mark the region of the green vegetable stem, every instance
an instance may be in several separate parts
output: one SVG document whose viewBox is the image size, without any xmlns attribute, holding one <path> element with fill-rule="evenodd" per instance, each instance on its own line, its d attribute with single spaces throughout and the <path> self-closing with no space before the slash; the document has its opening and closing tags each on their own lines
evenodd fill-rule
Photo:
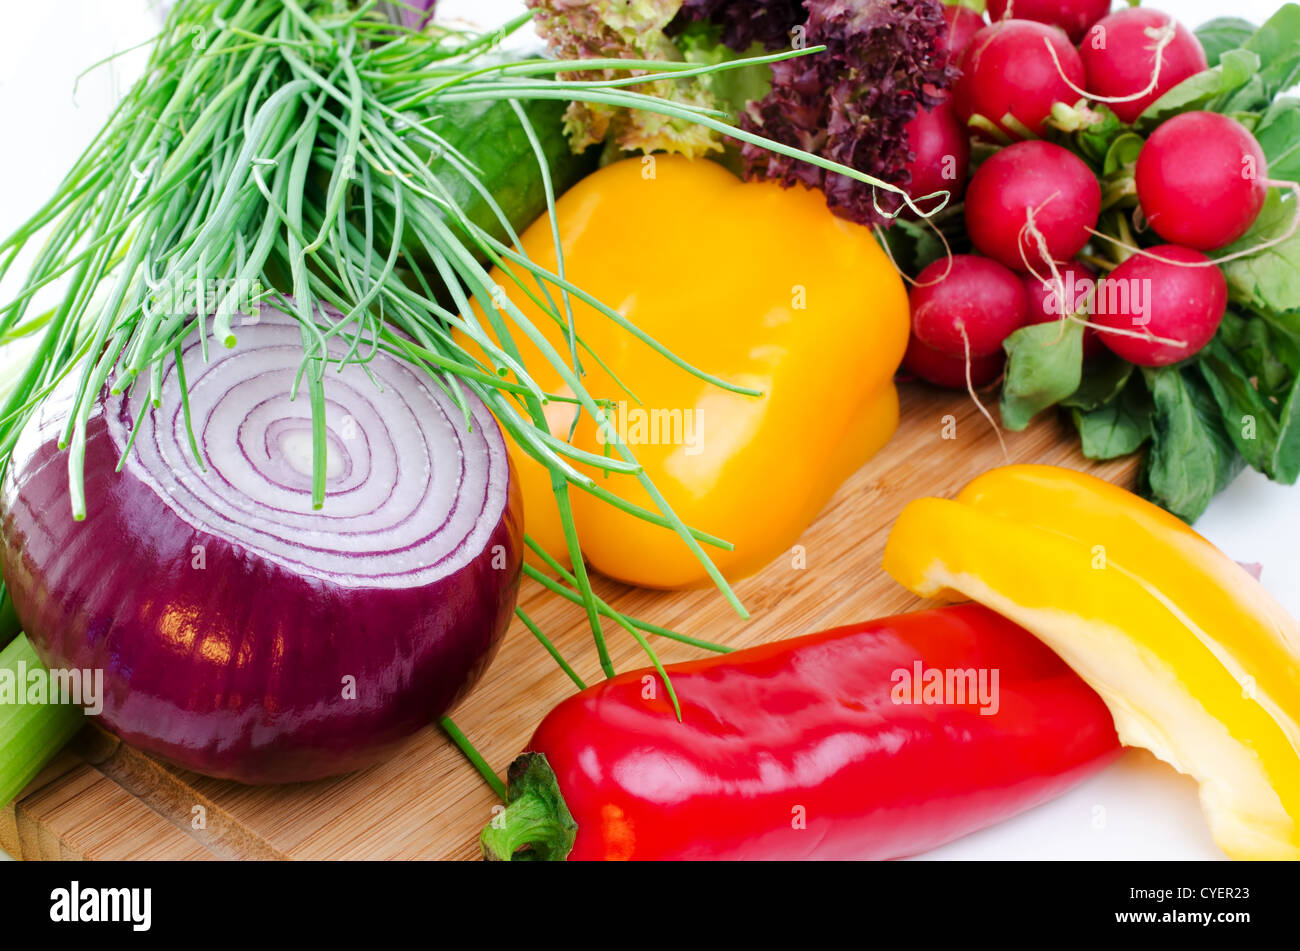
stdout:
<svg viewBox="0 0 1300 951">
<path fill-rule="evenodd" d="M 32 679 L 46 677 L 47 672 L 25 635 L 19 635 L 0 652 L 0 808 L 6 807 L 85 724 L 85 714 L 80 706 L 53 703 L 48 691 L 42 691 L 41 702 L 28 703 L 24 696 Z"/>
</svg>

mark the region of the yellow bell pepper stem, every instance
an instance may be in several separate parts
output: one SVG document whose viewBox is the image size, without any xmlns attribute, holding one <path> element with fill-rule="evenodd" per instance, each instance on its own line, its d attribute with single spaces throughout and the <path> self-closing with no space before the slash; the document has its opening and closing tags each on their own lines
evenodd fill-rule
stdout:
<svg viewBox="0 0 1300 951">
<path fill-rule="evenodd" d="M 676 365 L 578 296 L 571 297 L 584 387 L 609 407 L 606 427 L 583 412 L 571 441 L 575 447 L 600 455 L 619 439 L 631 449 L 650 481 L 685 524 L 731 543 L 733 550 L 706 549 L 728 580 L 750 574 L 790 549 L 840 484 L 886 442 L 898 424 L 898 403 L 893 377 L 907 343 L 909 316 L 905 287 L 869 229 L 835 218 L 819 192 L 767 183 L 744 183 L 716 163 L 662 155 L 614 163 L 587 177 L 558 200 L 555 219 L 568 279 L 691 366 L 762 396 L 730 392 Z M 644 586 L 670 588 L 708 584 L 702 565 L 673 530 L 644 521 L 585 491 L 572 491 L 572 507 L 582 548 L 589 565 L 616 579 Z M 567 561 L 549 475 L 516 446 L 511 449 L 524 493 L 527 530 L 558 560 Z M 568 352 L 567 314 L 543 310 L 544 303 L 498 272 L 493 280 L 561 352 Z M 611 494 L 648 510 L 657 504 L 637 479 L 574 463 Z M 543 218 L 521 235 L 521 250 L 541 268 L 557 268 L 552 222 Z M 535 382 L 551 395 L 570 396 L 562 380 L 527 340 L 518 340 L 524 366 L 538 368 Z M 568 440 L 574 404 L 553 402 L 545 410 L 552 434 Z"/>
<path fill-rule="evenodd" d="M 1200 782 L 1200 795 L 1216 841 L 1229 855 L 1240 858 L 1300 859 L 1300 627 L 1248 573 L 1178 519 L 1116 486 L 1084 474 L 1046 466 L 1012 466 L 988 472 L 967 486 L 954 501 L 924 498 L 908 505 L 887 542 L 884 566 L 902 585 L 923 596 L 980 601 L 1028 628 L 1066 660 L 1106 701 L 1123 743 L 1145 748 Z"/>
</svg>

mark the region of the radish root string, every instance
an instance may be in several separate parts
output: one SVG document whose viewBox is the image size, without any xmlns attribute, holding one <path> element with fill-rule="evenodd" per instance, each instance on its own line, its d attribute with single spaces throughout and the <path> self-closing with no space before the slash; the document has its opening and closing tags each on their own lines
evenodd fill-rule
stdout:
<svg viewBox="0 0 1300 951">
<path fill-rule="evenodd" d="M 1157 89 L 1164 62 L 1164 51 L 1176 37 L 1176 27 L 1172 19 L 1167 25 L 1158 29 L 1147 29 L 1146 33 L 1155 41 L 1155 45 L 1149 48 L 1154 53 L 1155 59 L 1151 78 L 1147 86 L 1138 92 L 1123 96 L 1114 96 L 1110 97 L 1092 93 L 1079 87 L 1066 75 L 1057 53 L 1050 40 L 1044 38 L 1044 43 L 1063 82 L 1074 92 L 1084 98 L 1097 102 L 1111 104 L 1125 103 L 1140 100 Z"/>
<path fill-rule="evenodd" d="M 997 438 L 1006 462 L 1010 464 L 1011 458 L 1001 428 L 980 399 L 973 384 L 972 371 L 972 358 L 969 337 L 963 324 L 959 324 L 958 328 L 962 336 L 965 356 L 965 380 L 968 393 L 971 399 L 992 428 Z"/>
</svg>

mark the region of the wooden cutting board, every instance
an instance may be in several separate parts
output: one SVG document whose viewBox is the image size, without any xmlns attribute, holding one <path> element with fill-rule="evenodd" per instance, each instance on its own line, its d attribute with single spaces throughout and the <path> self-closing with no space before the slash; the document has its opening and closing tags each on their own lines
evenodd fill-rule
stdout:
<svg viewBox="0 0 1300 951">
<path fill-rule="evenodd" d="M 161 763 L 90 725 L 14 804 L 0 813 L 0 846 L 17 859 L 197 859 L 201 858 L 322 859 L 474 859 L 479 831 L 491 819 L 495 796 L 439 730 L 430 727 L 408 741 L 391 760 L 354 775 L 294 786 L 250 787 L 206 778 Z M 1008 461 L 990 426 L 965 395 L 906 385 L 900 431 L 882 452 L 846 483 L 801 540 L 803 568 L 793 555 L 784 556 L 735 588 L 753 618 L 742 622 L 715 591 L 649 592 L 597 579 L 596 590 L 619 610 L 688 634 L 739 647 L 914 609 L 920 602 L 879 570 L 887 532 L 906 502 L 923 495 L 950 496 L 975 475 Z M 573 685 L 517 620 L 487 675 L 453 716 L 492 766 L 503 772 L 550 707 L 573 691 Z M 1128 487 L 1137 471 L 1135 458 L 1097 466 L 1082 457 L 1069 421 L 1049 415 L 1021 434 L 1004 434 L 1010 461 L 1057 464 L 1090 471 Z M 601 676 L 582 610 L 526 581 L 520 602 L 588 683 Z M 646 666 L 640 647 L 624 631 L 609 623 L 605 630 L 617 671 Z M 665 663 L 699 657 L 700 650 L 658 638 L 655 645 Z"/>
</svg>

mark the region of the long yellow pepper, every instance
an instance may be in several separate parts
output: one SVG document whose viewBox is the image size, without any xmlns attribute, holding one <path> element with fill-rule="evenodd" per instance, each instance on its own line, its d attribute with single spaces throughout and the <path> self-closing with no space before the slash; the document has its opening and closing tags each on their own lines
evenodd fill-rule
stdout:
<svg viewBox="0 0 1300 951">
<path fill-rule="evenodd" d="M 556 220 L 569 281 L 610 306 L 688 363 L 735 384 L 763 391 L 761 398 L 726 392 L 671 364 L 594 308 L 572 299 L 587 390 L 611 402 L 607 430 L 584 414 L 571 442 L 596 453 L 614 436 L 625 441 L 684 523 L 734 543 L 734 552 L 706 548 L 729 579 L 752 573 L 792 546 L 839 485 L 885 443 L 897 427 L 898 406 L 893 377 L 906 345 L 909 318 L 905 287 L 868 229 L 832 216 L 821 193 L 767 183 L 743 183 L 716 163 L 660 156 L 616 162 L 586 178 L 557 201 Z M 705 584 L 706 573 L 678 536 L 575 489 L 571 494 L 580 542 L 591 566 L 614 578 L 644 586 L 670 588 Z M 548 471 L 512 446 L 524 493 L 527 529 L 561 560 L 565 550 Z M 560 326 L 503 274 L 496 282 L 536 324 L 549 326 L 548 340 L 562 353 L 569 351 Z M 543 217 L 521 236 L 522 247 L 535 262 L 556 268 L 551 221 Z M 531 343 L 517 335 L 525 366 L 542 368 L 536 382 L 550 394 L 570 395 Z M 593 473 L 609 491 L 649 509 L 655 505 L 633 477 Z M 551 401 L 546 411 L 553 434 L 568 436 L 574 405 Z"/>
<path fill-rule="evenodd" d="M 910 504 L 897 521 L 886 547 L 884 568 L 902 584 L 922 596 L 980 601 L 1031 630 L 1069 663 L 1106 700 L 1123 743 L 1143 747 L 1200 782 L 1200 796 L 1216 842 L 1232 857 L 1300 859 L 1300 627 L 1246 571 L 1174 516 L 1107 482 L 1074 471 L 1044 466 L 1012 466 L 991 471 L 970 483 L 955 500 L 923 499 Z"/>
</svg>

